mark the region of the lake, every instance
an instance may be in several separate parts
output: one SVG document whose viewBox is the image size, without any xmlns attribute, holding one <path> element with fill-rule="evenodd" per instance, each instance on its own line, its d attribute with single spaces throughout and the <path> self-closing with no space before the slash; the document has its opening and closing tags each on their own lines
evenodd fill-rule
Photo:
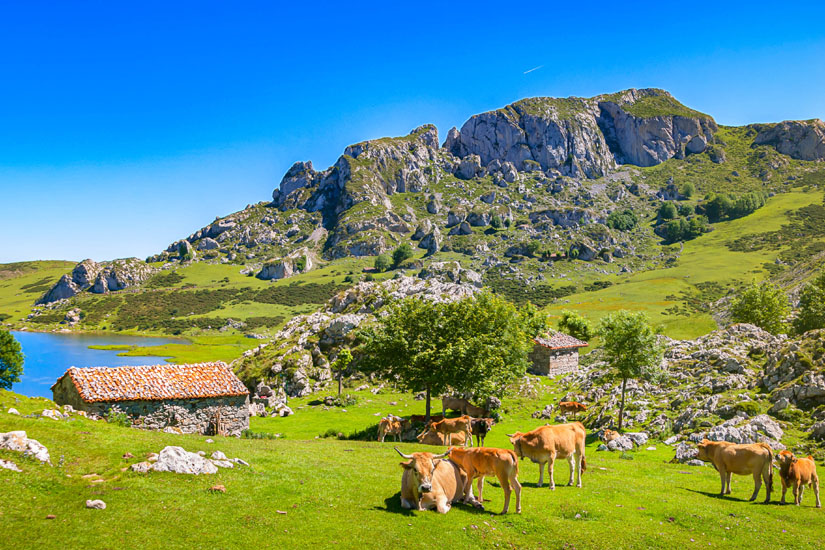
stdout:
<svg viewBox="0 0 825 550">
<path fill-rule="evenodd" d="M 29 396 L 53 397 L 50 388 L 59 377 L 70 367 L 106 366 L 111 367 L 130 365 L 161 364 L 165 362 L 165 358 L 156 356 L 117 356 L 123 350 L 100 350 L 88 349 L 89 345 L 135 345 L 143 347 L 183 342 L 179 339 L 130 336 L 91 335 L 66 333 L 11 332 L 20 343 L 25 356 L 24 373 L 19 383 L 13 385 L 12 391 Z"/>
</svg>

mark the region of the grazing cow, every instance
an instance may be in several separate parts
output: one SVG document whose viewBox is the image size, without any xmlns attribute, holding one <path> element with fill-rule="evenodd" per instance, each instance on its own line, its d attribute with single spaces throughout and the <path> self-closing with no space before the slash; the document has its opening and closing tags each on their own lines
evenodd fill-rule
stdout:
<svg viewBox="0 0 825 550">
<path fill-rule="evenodd" d="M 562 414 L 572 413 L 575 419 L 578 412 L 583 412 L 587 410 L 587 406 L 581 403 L 573 401 L 564 401 L 559 403 L 559 409 Z"/>
<path fill-rule="evenodd" d="M 474 418 L 485 418 L 489 416 L 489 411 L 482 407 L 478 407 L 467 402 L 462 413 L 466 415 L 470 416 Z"/>
<path fill-rule="evenodd" d="M 392 417 L 387 418 L 382 418 L 378 426 L 378 442 L 384 442 L 386 436 L 390 435 L 396 438 L 399 443 L 402 431 L 402 422 Z"/>
<path fill-rule="evenodd" d="M 494 419 L 490 418 L 473 418 L 471 421 L 471 431 L 474 436 L 476 436 L 476 446 L 483 446 L 487 434 L 491 431 L 492 427 L 495 423 Z"/>
<path fill-rule="evenodd" d="M 449 445 L 449 437 L 428 429 L 427 431 L 417 436 L 419 443 L 429 445 Z M 463 446 L 467 437 L 465 433 L 456 433 L 452 435 L 453 444 Z"/>
<path fill-rule="evenodd" d="M 617 432 L 609 429 L 605 429 L 600 436 L 600 438 L 605 444 L 617 439 L 622 435 Z"/>
<path fill-rule="evenodd" d="M 720 475 L 722 488 L 720 495 L 730 494 L 731 474 L 745 475 L 752 474 L 754 481 L 754 491 L 749 500 L 754 501 L 757 497 L 763 479 L 766 486 L 766 503 L 770 502 L 773 480 L 772 464 L 773 460 L 773 453 L 769 445 L 765 443 L 739 444 L 723 441 L 711 441 L 704 439 L 698 445 L 698 451 L 697 458 L 711 463 Z"/>
<path fill-rule="evenodd" d="M 408 420 L 412 423 L 422 423 L 426 422 L 426 415 L 411 415 Z M 436 422 L 443 420 L 444 416 L 442 415 L 431 415 L 430 420 Z"/>
<path fill-rule="evenodd" d="M 442 399 L 442 411 L 444 418 L 449 410 L 457 411 L 464 415 L 465 408 L 468 403 L 468 401 L 462 398 L 458 398 L 450 396 L 443 396 Z"/>
<path fill-rule="evenodd" d="M 404 471 L 402 477 L 401 500 L 402 508 L 417 510 L 435 509 L 440 513 L 446 513 L 450 510 L 452 503 L 464 500 L 465 495 L 466 475 L 458 466 L 449 460 L 444 459 L 450 451 L 437 456 L 427 452 L 415 453 L 408 455 L 395 448 L 399 455 L 409 461 L 400 463 Z M 475 505 L 475 499 L 472 494 L 472 487 L 470 487 L 469 502 Z"/>
<path fill-rule="evenodd" d="M 465 445 L 472 446 L 471 418 L 465 415 L 457 418 L 446 418 L 438 422 L 431 422 L 425 431 L 434 431 L 446 435 L 450 435 L 450 445 L 452 445 L 452 434 L 457 433 L 466 433 Z"/>
<path fill-rule="evenodd" d="M 821 504 L 819 490 L 819 482 L 815 462 L 812 456 L 805 458 L 797 458 L 790 451 L 784 450 L 777 455 L 777 460 L 780 466 L 780 478 L 782 486 L 782 492 L 781 503 L 786 504 L 785 498 L 787 489 L 791 485 L 794 498 L 794 503 L 800 506 L 805 485 L 812 487 L 814 491 L 816 499 L 816 507 L 821 509 Z"/>
<path fill-rule="evenodd" d="M 558 425 L 549 425 L 541 426 L 527 433 L 517 432 L 513 434 L 508 434 L 516 455 L 520 458 L 528 458 L 535 463 L 539 463 L 540 475 L 537 487 L 543 486 L 544 465 L 549 462 L 548 470 L 551 490 L 555 490 L 554 473 L 554 463 L 557 458 L 567 459 L 570 467 L 570 474 L 568 485 L 573 485 L 575 471 L 577 487 L 582 487 L 581 474 L 586 470 L 585 449 L 585 442 L 586 432 L 582 423 L 577 422 Z"/>
<path fill-rule="evenodd" d="M 513 451 L 502 449 L 479 447 L 470 449 L 451 447 L 449 451 L 450 460 L 460 466 L 467 476 L 464 489 L 465 495 L 471 496 L 472 480 L 478 478 L 478 502 L 483 504 L 483 485 L 484 477 L 488 475 L 495 475 L 504 491 L 505 499 L 502 514 L 506 514 L 509 508 L 510 496 L 513 488 L 516 493 L 516 513 L 521 513 L 521 485 L 518 479 L 518 459 Z M 464 502 L 469 502 L 466 497 Z"/>
</svg>

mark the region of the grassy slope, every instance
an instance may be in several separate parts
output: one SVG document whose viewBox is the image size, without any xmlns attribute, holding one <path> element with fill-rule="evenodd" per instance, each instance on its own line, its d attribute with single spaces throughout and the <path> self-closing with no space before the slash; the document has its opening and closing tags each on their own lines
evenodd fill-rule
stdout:
<svg viewBox="0 0 825 550">
<path fill-rule="evenodd" d="M 15 460 L 25 473 L 0 470 L 0 516 L 4 529 L 4 547 L 17 548 L 105 547 L 110 548 L 179 548 L 190 547 L 245 548 L 257 545 L 290 548 L 320 547 L 371 548 L 416 547 L 604 548 L 642 548 L 693 545 L 729 548 L 762 546 L 766 540 L 782 548 L 818 548 L 825 523 L 821 510 L 813 509 L 810 492 L 801 508 L 746 503 L 752 487 L 749 478 L 735 477 L 731 498 L 717 498 L 718 476 L 712 469 L 667 464 L 673 450 L 657 443 L 657 450 L 629 452 L 630 461 L 615 453 L 595 452 L 595 443 L 588 444 L 588 467 L 581 489 L 560 486 L 553 492 L 535 487 L 538 467 L 528 462 L 520 462 L 523 491 L 523 514 L 499 516 L 458 505 L 445 517 L 432 512 L 405 512 L 399 505 L 400 461 L 389 443 L 311 439 L 311 428 L 338 425 L 348 430 L 374 423 L 373 410 L 389 411 L 389 400 L 398 400 L 400 409 L 422 411 L 423 404 L 398 395 L 382 394 L 346 413 L 307 407 L 288 419 L 253 419 L 253 429 L 279 431 L 288 437 L 276 440 L 216 439 L 214 444 L 205 443 L 205 437 L 145 432 L 80 419 L 69 422 L 16 417 L 0 412 L 0 431 L 22 429 L 49 447 L 55 467 L 42 466 L 11 452 L 0 451 L 0 457 Z M 122 460 L 124 451 L 141 457 L 166 445 L 180 445 L 189 450 L 220 450 L 248 461 L 252 466 L 201 477 L 170 474 L 139 475 L 122 469 L 139 459 Z M 487 442 L 491 446 L 509 447 L 503 434 L 513 428 L 532 428 L 542 422 L 522 417 L 525 411 L 514 410 L 505 423 L 496 427 Z M 25 414 L 48 406 L 47 400 L 15 400 L 15 395 L 0 391 L 3 412 L 11 403 Z M 503 503 L 502 490 L 488 479 L 485 492 L 487 510 L 499 511 Z M 85 499 L 101 498 L 108 504 L 105 511 L 84 509 Z M 556 470 L 556 483 L 566 483 L 567 465 L 561 463 Z M 212 494 L 206 490 L 217 482 L 226 486 L 227 494 Z M 402 444 L 405 453 L 422 449 L 420 445 Z M 94 483 L 86 474 L 99 474 L 102 483 Z"/>
<path fill-rule="evenodd" d="M 32 304 L 64 274 L 71 271 L 75 263 L 63 261 L 34 261 L 8 264 L 0 264 L 0 321 L 7 315 L 11 317 L 7 321 L 18 321 L 26 317 L 30 313 Z"/>
</svg>

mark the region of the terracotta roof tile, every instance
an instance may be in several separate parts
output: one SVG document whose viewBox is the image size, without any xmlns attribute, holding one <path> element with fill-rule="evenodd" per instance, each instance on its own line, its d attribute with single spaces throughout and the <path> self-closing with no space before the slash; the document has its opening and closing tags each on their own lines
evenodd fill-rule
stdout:
<svg viewBox="0 0 825 550">
<path fill-rule="evenodd" d="M 127 401 L 179 399 L 245 395 L 249 393 L 243 384 L 226 364 L 222 362 L 193 364 L 166 364 L 150 366 L 96 367 L 82 368 L 70 367 L 52 388 L 68 375 L 78 391 L 82 400 L 88 403 L 104 401 Z"/>
<path fill-rule="evenodd" d="M 569 349 L 589 346 L 588 343 L 577 339 L 569 335 L 560 332 L 556 332 L 548 337 L 538 337 L 534 339 L 535 343 L 551 349 Z"/>
</svg>

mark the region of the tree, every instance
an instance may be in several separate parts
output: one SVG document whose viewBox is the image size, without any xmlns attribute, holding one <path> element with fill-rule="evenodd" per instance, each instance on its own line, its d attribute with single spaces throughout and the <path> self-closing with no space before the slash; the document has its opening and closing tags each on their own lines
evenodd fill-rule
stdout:
<svg viewBox="0 0 825 550">
<path fill-rule="evenodd" d="M 621 391 L 621 400 L 618 423 L 618 430 L 622 429 L 625 404 L 626 384 L 628 379 L 654 379 L 663 375 L 660 365 L 664 351 L 658 343 L 657 336 L 643 313 L 623 310 L 608 315 L 600 321 L 599 332 L 604 341 L 603 347 L 609 365 L 617 377 L 622 380 Z"/>
<path fill-rule="evenodd" d="M 747 323 L 753 324 L 771 333 L 778 334 L 786 330 L 785 320 L 790 312 L 788 298 L 781 288 L 764 280 L 761 284 L 751 283 L 733 304 L 731 310 L 731 317 L 734 322 Z"/>
<path fill-rule="evenodd" d="M 20 377 L 23 373 L 24 356 L 20 345 L 9 331 L 0 328 L 0 388 L 10 390 L 13 384 L 20 382 Z"/>
<path fill-rule="evenodd" d="M 374 267 L 378 272 L 383 272 L 391 268 L 392 264 L 392 258 L 388 254 L 384 253 L 377 256 L 374 261 Z"/>
<path fill-rule="evenodd" d="M 692 197 L 695 191 L 694 185 L 690 182 L 686 182 L 681 186 L 679 191 L 681 195 L 688 199 Z"/>
<path fill-rule="evenodd" d="M 502 226 L 502 218 L 498 214 L 494 214 L 491 219 L 490 224 L 494 229 L 500 229 Z"/>
<path fill-rule="evenodd" d="M 565 309 L 561 314 L 561 319 L 558 324 L 558 329 L 563 332 L 578 339 L 586 341 L 590 340 L 593 336 L 593 328 L 591 322 L 582 316 L 574 312 Z"/>
<path fill-rule="evenodd" d="M 805 285 L 800 293 L 799 304 L 799 312 L 797 317 L 793 322 L 793 326 L 796 333 L 801 334 L 810 330 L 825 328 L 825 270 L 823 270 L 813 281 Z"/>
<path fill-rule="evenodd" d="M 668 201 L 662 204 L 659 209 L 658 214 L 659 218 L 663 220 L 671 220 L 677 218 L 678 215 L 677 208 L 672 202 Z"/>
<path fill-rule="evenodd" d="M 399 267 L 404 261 L 412 257 L 414 253 L 413 249 L 409 243 L 403 243 L 397 248 L 395 250 L 392 255 L 392 267 L 395 268 Z"/>
<path fill-rule="evenodd" d="M 348 348 L 343 348 L 338 354 L 331 367 L 337 372 L 338 390 L 338 396 L 340 396 L 342 392 L 342 381 L 344 373 L 351 363 L 353 358 L 351 352 Z"/>
<path fill-rule="evenodd" d="M 361 343 L 362 368 L 395 382 L 406 391 L 426 391 L 426 416 L 431 416 L 431 395 L 440 395 L 448 391 L 469 392 L 479 396 L 501 395 L 506 385 L 525 373 L 532 338 L 546 328 L 546 318 L 533 307 L 518 309 L 512 304 L 492 294 L 484 293 L 450 303 L 437 303 L 412 297 L 389 304 L 386 315 L 358 332 Z"/>
<path fill-rule="evenodd" d="M 638 223 L 638 218 L 632 209 L 626 209 L 624 210 L 611 212 L 608 216 L 606 222 L 607 226 L 611 228 L 623 231 L 628 231 L 634 228 Z"/>
</svg>

